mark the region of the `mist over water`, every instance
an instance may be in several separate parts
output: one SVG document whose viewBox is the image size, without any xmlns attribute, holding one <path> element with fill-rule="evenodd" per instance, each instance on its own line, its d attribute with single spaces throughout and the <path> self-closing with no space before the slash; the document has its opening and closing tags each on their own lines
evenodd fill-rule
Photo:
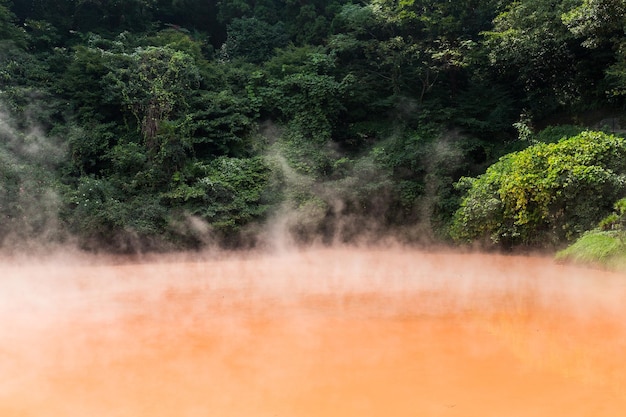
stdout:
<svg viewBox="0 0 626 417">
<path fill-rule="evenodd" d="M 135 258 L 109 258 L 84 255 L 51 256 L 43 260 L 0 258 L 0 314 L 3 330 L 0 335 L 0 415 L 7 416 L 352 416 L 556 416 L 618 416 L 626 409 L 626 283 L 624 275 L 555 264 L 549 258 L 418 251 L 399 247 L 371 248 L 338 247 L 269 253 L 215 253 Z"/>
</svg>

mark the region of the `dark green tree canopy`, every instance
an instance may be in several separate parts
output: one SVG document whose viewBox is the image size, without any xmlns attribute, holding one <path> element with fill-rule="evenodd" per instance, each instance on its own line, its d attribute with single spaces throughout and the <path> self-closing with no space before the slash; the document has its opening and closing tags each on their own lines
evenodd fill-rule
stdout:
<svg viewBox="0 0 626 417">
<path fill-rule="evenodd" d="M 407 240 L 450 239 L 449 230 L 461 241 L 485 238 L 509 245 L 557 244 L 585 231 L 622 191 L 620 135 L 626 127 L 626 56 L 623 0 L 471 0 L 449 1 L 419 0 L 219 0 L 80 0 L 0 0 L 0 116 L 8 121 L 0 133 L 11 132 L 0 152 L 0 211 L 11 216 L 10 226 L 0 228 L 7 237 L 17 225 L 37 232 L 50 218 L 29 221 L 24 204 L 38 201 L 37 194 L 55 196 L 54 214 L 59 233 L 93 249 L 102 244 L 110 249 L 197 247 L 215 239 L 237 245 L 255 241 L 255 234 L 282 213 L 290 212 L 282 227 L 297 240 L 331 242 L 396 233 Z M 44 143 L 55 143 L 55 163 L 40 168 L 15 150 L 37 149 Z M 31 170 L 46 176 L 44 191 L 32 182 Z M 580 131 L 612 130 L 615 136 Z M 571 141 L 557 142 L 565 134 Z"/>
</svg>

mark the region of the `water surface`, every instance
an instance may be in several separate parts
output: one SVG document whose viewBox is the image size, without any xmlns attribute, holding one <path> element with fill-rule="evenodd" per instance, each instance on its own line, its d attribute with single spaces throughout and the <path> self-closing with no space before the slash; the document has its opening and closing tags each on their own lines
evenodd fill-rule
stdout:
<svg viewBox="0 0 626 417">
<path fill-rule="evenodd" d="M 621 416 L 626 408 L 626 275 L 557 265 L 547 258 L 423 252 L 405 249 L 360 249 L 336 248 L 283 253 L 131 260 L 59 257 L 39 261 L 0 259 L 0 416 L 107 416 L 150 417 L 173 416 L 276 417 L 415 416 Z"/>
</svg>

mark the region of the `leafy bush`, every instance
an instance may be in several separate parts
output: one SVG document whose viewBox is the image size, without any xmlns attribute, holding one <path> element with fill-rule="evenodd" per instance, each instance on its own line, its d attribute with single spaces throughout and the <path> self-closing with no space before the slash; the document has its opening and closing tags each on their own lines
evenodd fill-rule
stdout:
<svg viewBox="0 0 626 417">
<path fill-rule="evenodd" d="M 191 214 L 200 218 L 219 231 L 235 232 L 242 226 L 251 221 L 259 219 L 264 215 L 268 207 L 264 199 L 264 192 L 269 180 L 269 169 L 260 157 L 246 159 L 224 157 L 220 157 L 208 163 L 196 162 L 188 167 L 185 172 L 175 174 L 172 190 L 164 194 L 164 198 L 174 207 L 182 207 Z"/>
<path fill-rule="evenodd" d="M 573 137 L 549 144 L 541 143 L 503 157 L 478 178 L 464 178 L 457 183 L 457 187 L 467 187 L 467 193 L 455 215 L 451 233 L 457 241 L 470 241 L 486 239 L 495 244 L 511 245 L 554 245 L 574 239 L 593 227 L 603 217 L 610 213 L 613 203 L 626 192 L 626 142 L 623 138 L 599 132 L 587 131 Z"/>
<path fill-rule="evenodd" d="M 85 248 L 94 249 L 104 248 L 115 251 L 124 252 L 150 248 L 163 247 L 167 239 L 166 228 L 168 212 L 167 208 L 159 203 L 158 197 L 147 193 L 128 193 L 121 189 L 116 182 L 108 179 L 100 179 L 89 176 L 82 176 L 76 188 L 67 190 L 65 196 L 66 206 L 62 213 L 62 217 L 70 229 L 77 237 L 80 245 Z"/>
</svg>

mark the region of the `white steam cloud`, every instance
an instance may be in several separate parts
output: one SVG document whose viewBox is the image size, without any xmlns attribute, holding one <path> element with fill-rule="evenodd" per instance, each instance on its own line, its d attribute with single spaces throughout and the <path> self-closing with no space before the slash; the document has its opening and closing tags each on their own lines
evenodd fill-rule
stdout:
<svg viewBox="0 0 626 417">
<path fill-rule="evenodd" d="M 61 239 L 62 232 L 58 216 L 60 205 L 55 169 L 65 158 L 65 149 L 60 140 L 46 136 L 41 129 L 34 124 L 28 113 L 24 115 L 29 129 L 20 129 L 15 120 L 4 108 L 0 106 L 0 217 L 0 247 L 5 250 L 10 250 L 40 247 Z"/>
</svg>

